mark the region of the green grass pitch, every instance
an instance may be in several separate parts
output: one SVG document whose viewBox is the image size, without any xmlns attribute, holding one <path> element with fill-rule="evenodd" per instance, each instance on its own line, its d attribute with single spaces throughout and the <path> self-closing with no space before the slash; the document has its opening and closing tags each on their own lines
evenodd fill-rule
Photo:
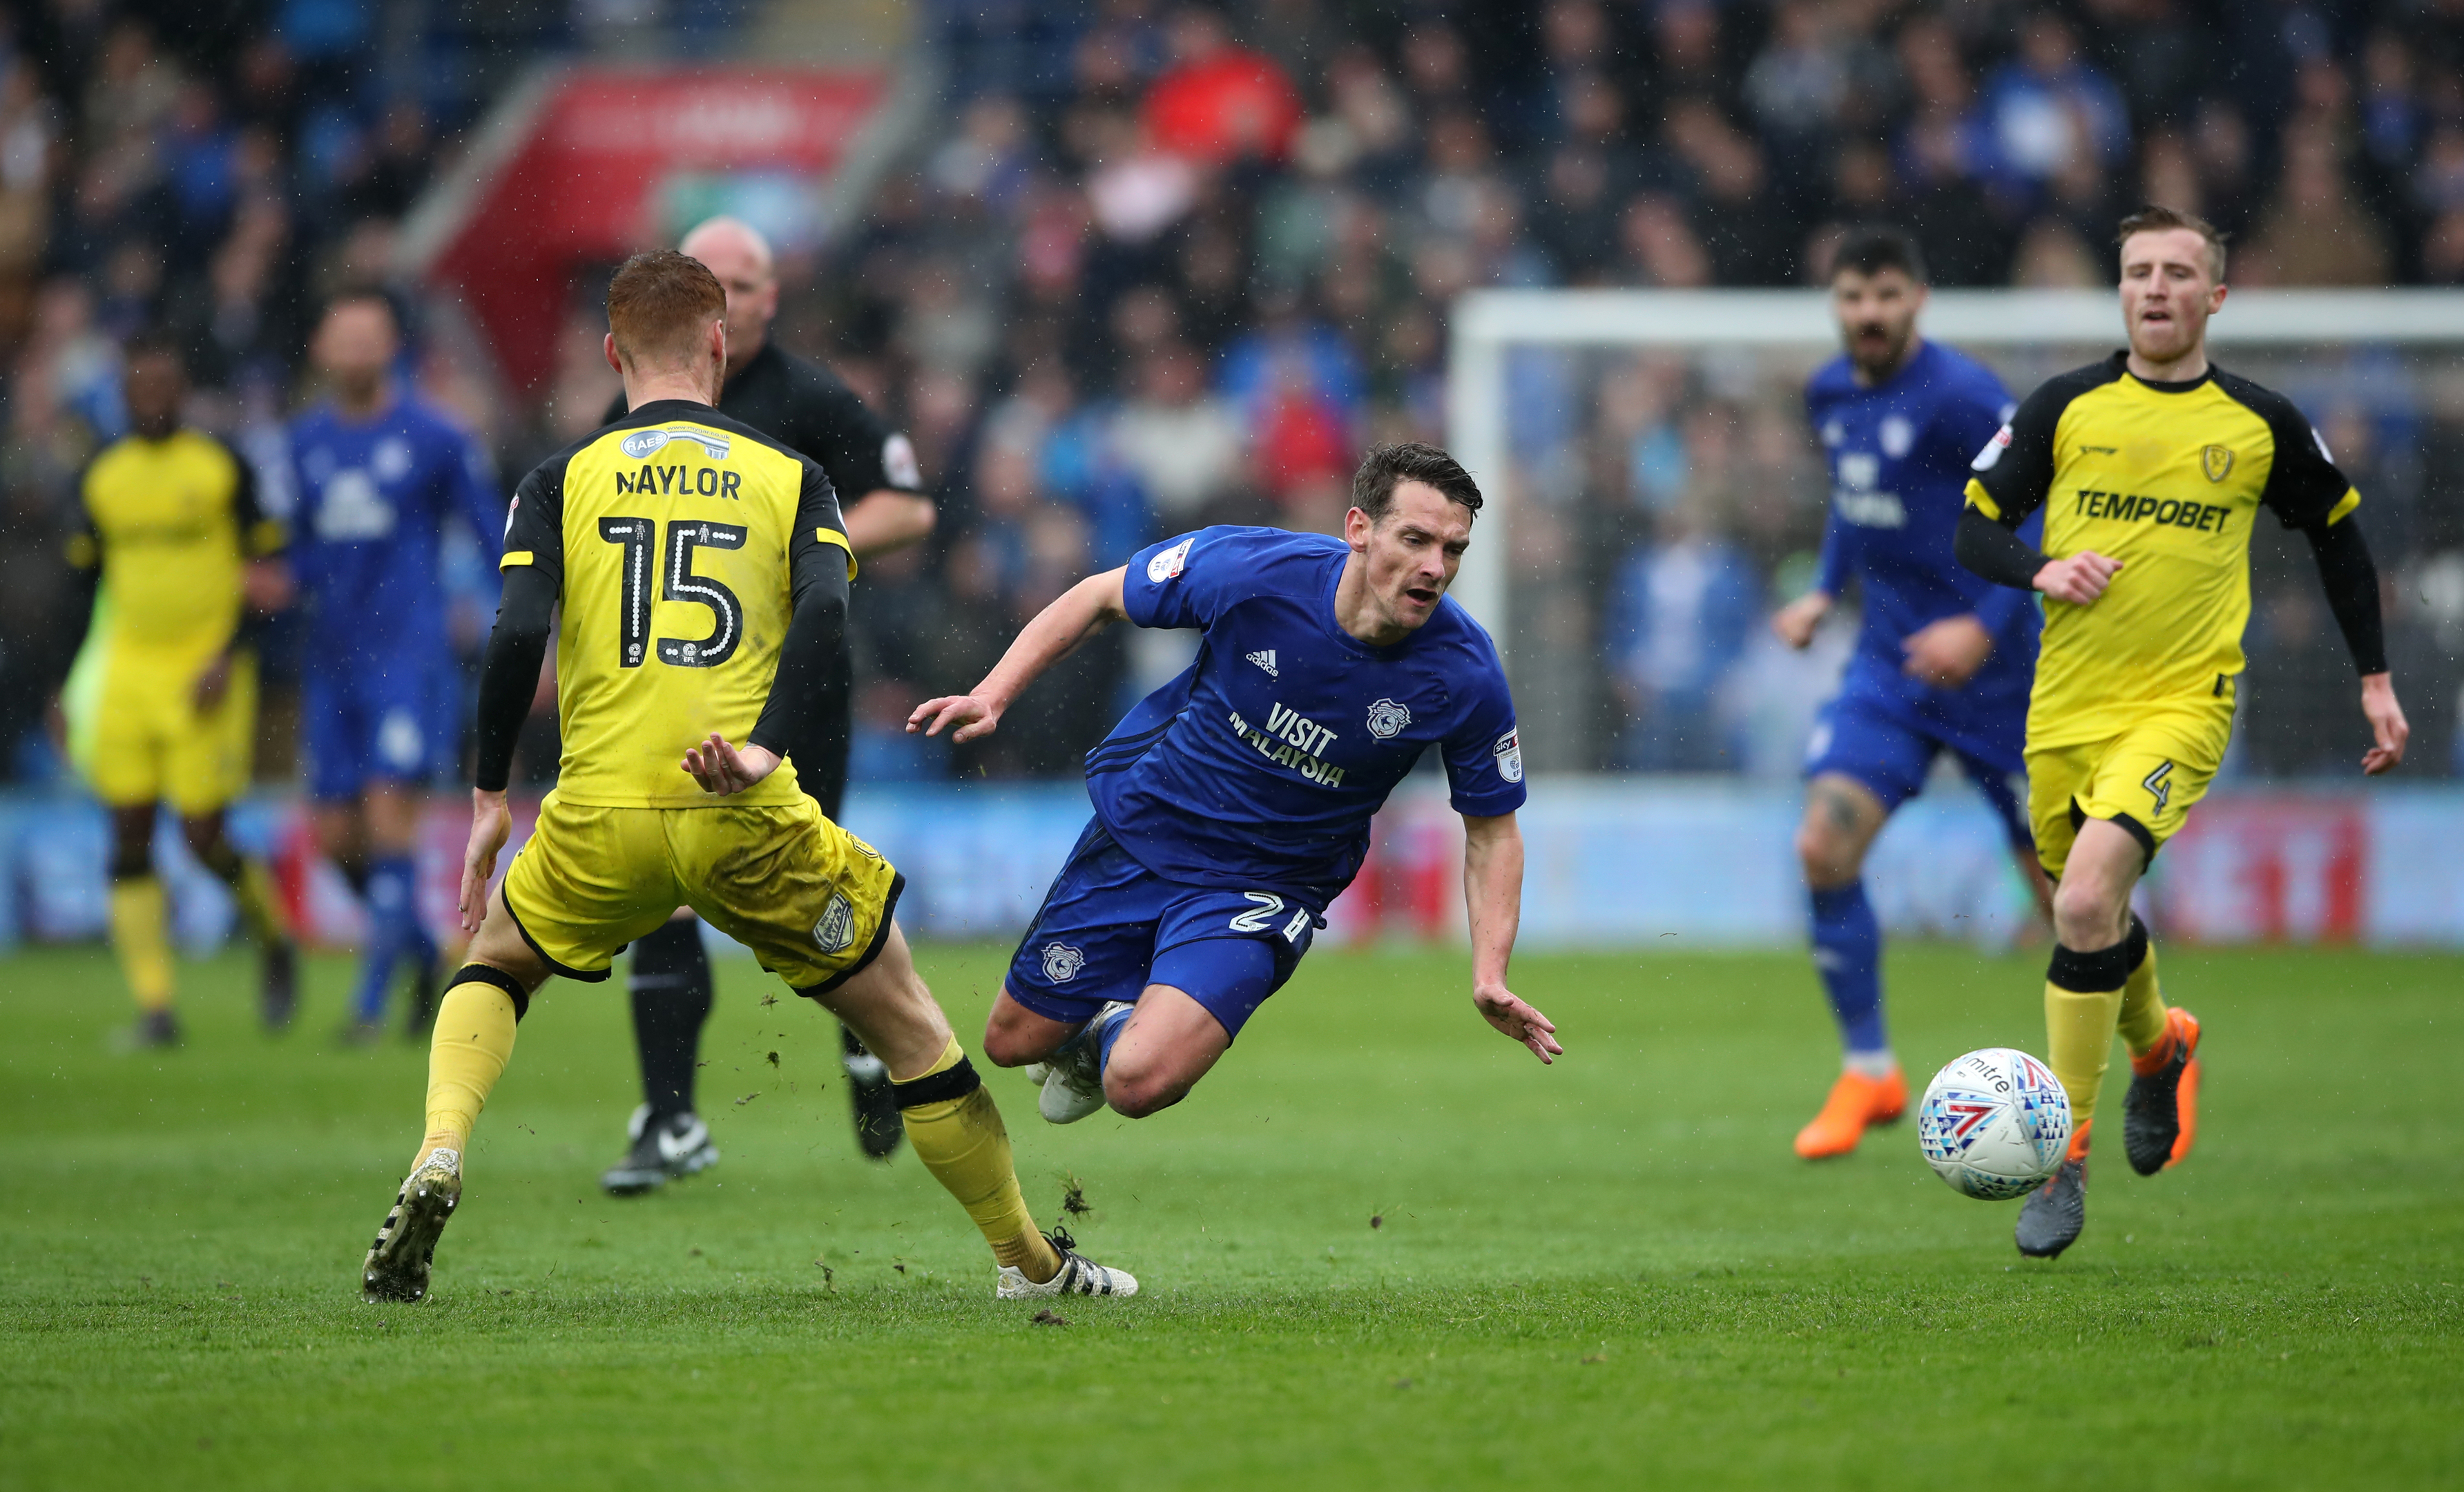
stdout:
<svg viewBox="0 0 2464 1492">
<path fill-rule="evenodd" d="M 825 1020 L 740 964 L 723 966 L 701 1097 L 726 1158 L 714 1172 L 646 1200 L 606 1199 L 594 1187 L 634 1100 L 620 991 L 558 983 L 542 993 L 480 1132 L 430 1302 L 407 1309 L 361 1304 L 355 1269 L 419 1136 L 424 1050 L 331 1048 L 347 967 L 319 960 L 300 1029 L 275 1042 L 252 1029 L 247 963 L 231 957 L 187 969 L 189 1045 L 170 1056 L 115 1056 L 105 1038 L 127 1013 L 100 951 L 36 952 L 0 964 L 0 1487 L 607 1487 L 1791 1486 L 2453 1486 L 2464 1480 L 2464 1170 L 2454 1096 L 2464 960 L 2351 953 L 2167 951 L 2167 992 L 2208 1020 L 2211 1063 L 2200 1148 L 2180 1171 L 2143 1181 L 2105 1145 L 2083 1241 L 2051 1267 L 2016 1258 L 2013 1209 L 1959 1199 L 1926 1172 L 1903 1125 L 1818 1169 L 1788 1150 L 1833 1072 L 1828 1020 L 1800 956 L 1529 956 L 1516 986 L 1559 1021 L 1569 1056 L 1548 1070 L 1477 1022 L 1459 955 L 1319 954 L 1188 1103 L 1149 1121 L 1044 1126 L 1023 1079 L 993 1073 L 1031 1202 L 1051 1219 L 1073 1173 L 1092 1212 L 1071 1221 L 1089 1252 L 1141 1277 L 1140 1299 L 1065 1303 L 1060 1325 L 991 1298 L 992 1271 L 973 1231 L 908 1153 L 881 1168 L 855 1156 Z M 1911 947 L 1890 963 L 1897 1033 L 1914 1078 L 1980 1044 L 2041 1045 L 2039 957 Z M 926 948 L 923 968 L 970 1038 L 999 976 L 1000 949 Z"/>
</svg>

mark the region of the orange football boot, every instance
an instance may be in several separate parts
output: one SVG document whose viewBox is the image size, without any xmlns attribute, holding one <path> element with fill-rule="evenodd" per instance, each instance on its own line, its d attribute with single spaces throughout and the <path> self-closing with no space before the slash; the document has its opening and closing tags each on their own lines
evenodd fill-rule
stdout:
<svg viewBox="0 0 2464 1492">
<path fill-rule="evenodd" d="M 2196 1133 L 2196 1102 L 2202 1071 L 2197 1053 L 2201 1037 L 2201 1023 L 2189 1013 L 2178 1007 L 2167 1010 L 2166 1034 L 2145 1055 L 2132 1058 L 2132 1080 L 2124 1102 L 2124 1142 L 2130 1165 L 2141 1175 L 2150 1175 L 2180 1162 L 2190 1151 Z"/>
<path fill-rule="evenodd" d="M 1903 1117 L 1908 1098 L 1903 1076 L 1896 1067 L 1886 1078 L 1875 1079 L 1843 1070 L 1821 1110 L 1794 1138 L 1794 1152 L 1808 1160 L 1837 1157 L 1854 1151 L 1867 1125 L 1894 1124 Z"/>
</svg>

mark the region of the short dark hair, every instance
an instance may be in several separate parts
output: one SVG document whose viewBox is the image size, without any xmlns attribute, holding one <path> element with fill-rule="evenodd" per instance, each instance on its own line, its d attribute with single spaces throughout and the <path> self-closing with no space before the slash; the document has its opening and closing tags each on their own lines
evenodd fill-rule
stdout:
<svg viewBox="0 0 2464 1492">
<path fill-rule="evenodd" d="M 2208 221 L 2197 215 L 2161 205 L 2149 204 L 2124 217 L 2118 227 L 2115 242 L 2118 251 L 2131 236 L 2142 233 L 2185 230 L 2197 234 L 2207 242 L 2211 279 L 2220 284 L 2224 281 L 2227 257 L 2225 234 Z"/>
<path fill-rule="evenodd" d="M 726 315 L 725 291 L 713 273 L 703 262 L 673 250 L 658 249 L 636 254 L 625 261 L 610 281 L 605 301 L 609 326 L 621 357 L 628 364 L 651 363 L 657 366 L 693 358 L 700 331 Z"/>
<path fill-rule="evenodd" d="M 329 297 L 322 307 L 319 320 L 320 325 L 341 308 L 357 304 L 372 305 L 384 311 L 398 336 L 406 324 L 402 313 L 391 296 L 379 287 L 365 285 L 357 285 L 345 288 Z"/>
<path fill-rule="evenodd" d="M 135 334 L 123 344 L 121 349 L 121 364 L 124 368 L 145 358 L 165 358 L 171 361 L 184 379 L 188 375 L 188 361 L 185 348 L 173 338 L 159 330 L 150 330 Z"/>
<path fill-rule="evenodd" d="M 1449 501 L 1477 515 L 1483 506 L 1484 497 L 1468 473 L 1447 452 L 1419 441 L 1375 446 L 1366 455 L 1353 480 L 1352 501 L 1376 524 L 1392 511 L 1394 489 L 1404 480 L 1419 481 L 1434 488 Z"/>
<path fill-rule="evenodd" d="M 1851 229 L 1840 240 L 1834 252 L 1831 269 L 1833 277 L 1845 270 L 1870 276 L 1886 269 L 1898 269 L 1919 285 L 1928 283 L 1928 273 L 1922 250 L 1913 236 L 1902 229 L 1887 225 L 1871 225 Z"/>
</svg>

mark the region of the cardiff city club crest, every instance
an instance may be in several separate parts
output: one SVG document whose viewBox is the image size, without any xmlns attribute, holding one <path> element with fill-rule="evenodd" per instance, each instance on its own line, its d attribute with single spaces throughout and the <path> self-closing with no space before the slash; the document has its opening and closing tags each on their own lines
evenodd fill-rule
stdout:
<svg viewBox="0 0 2464 1492">
<path fill-rule="evenodd" d="M 1085 956 L 1078 947 L 1056 942 L 1047 945 L 1042 951 L 1042 968 L 1046 978 L 1055 983 L 1067 983 L 1073 979 L 1085 967 Z"/>
<path fill-rule="evenodd" d="M 1391 740 L 1411 724 L 1411 714 L 1407 707 L 1390 699 L 1382 698 L 1369 707 L 1366 724 L 1371 735 L 1377 740 Z"/>
</svg>

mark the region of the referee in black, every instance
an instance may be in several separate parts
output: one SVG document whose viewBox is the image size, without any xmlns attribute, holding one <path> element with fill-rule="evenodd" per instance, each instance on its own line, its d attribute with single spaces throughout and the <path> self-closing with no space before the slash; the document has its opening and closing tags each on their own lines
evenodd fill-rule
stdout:
<svg viewBox="0 0 2464 1492">
<path fill-rule="evenodd" d="M 831 370 L 776 348 L 766 337 L 780 301 L 772 250 L 757 230 L 734 218 L 717 217 L 694 227 L 678 247 L 710 268 L 725 289 L 729 366 L 717 408 L 818 462 L 840 495 L 847 537 L 859 561 L 914 544 L 931 534 L 935 518 L 908 438 L 891 430 Z M 718 1154 L 693 1105 L 700 1036 L 713 1006 L 713 978 L 696 918 L 682 912 L 633 946 L 628 984 L 645 1099 L 628 1123 L 628 1153 L 601 1178 L 611 1194 L 639 1194 L 715 1164 Z M 886 1067 L 842 1026 L 857 1141 L 867 1155 L 883 1160 L 894 1150 L 904 1133 Z M 843 701 L 828 738 L 795 755 L 800 785 L 832 819 L 838 818 L 847 779 L 850 733 L 849 701 Z M 627 412 L 621 394 L 605 416 L 611 421 Z"/>
</svg>

